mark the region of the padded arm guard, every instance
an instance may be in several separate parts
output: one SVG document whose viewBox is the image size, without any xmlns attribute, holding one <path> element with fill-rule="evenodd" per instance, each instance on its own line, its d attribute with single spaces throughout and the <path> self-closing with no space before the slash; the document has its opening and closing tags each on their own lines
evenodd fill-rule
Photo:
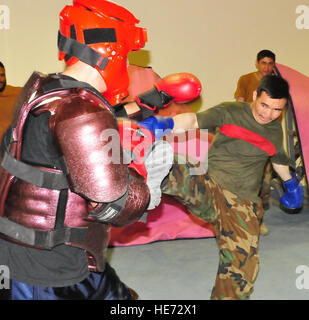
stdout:
<svg viewBox="0 0 309 320">
<path fill-rule="evenodd" d="M 111 203 L 102 204 L 98 204 L 96 208 L 88 213 L 88 220 L 92 220 L 111 224 L 114 226 L 119 227 L 130 224 L 138 220 L 143 214 L 146 210 L 148 203 L 149 203 L 150 193 L 148 188 L 144 181 L 144 178 L 138 174 L 135 170 L 129 168 L 129 173 L 130 181 L 128 190 L 125 195 L 115 201 Z"/>
<path fill-rule="evenodd" d="M 72 95 L 67 98 L 62 99 L 54 117 L 54 134 L 64 157 L 69 175 L 70 186 L 72 190 L 85 198 L 98 203 L 115 201 L 125 194 L 128 188 L 128 171 L 127 166 L 123 162 L 123 155 L 119 137 L 117 122 L 112 113 L 103 105 L 94 103 L 89 97 L 81 95 Z"/>
</svg>

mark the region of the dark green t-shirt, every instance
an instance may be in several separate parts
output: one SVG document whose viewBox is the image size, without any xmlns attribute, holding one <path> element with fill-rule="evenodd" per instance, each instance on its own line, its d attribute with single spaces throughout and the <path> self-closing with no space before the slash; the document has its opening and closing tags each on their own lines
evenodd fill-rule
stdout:
<svg viewBox="0 0 309 320">
<path fill-rule="evenodd" d="M 255 202 L 260 202 L 258 195 L 261 187 L 264 170 L 267 161 L 270 157 L 273 163 L 288 165 L 289 160 L 283 148 L 283 134 L 281 124 L 276 120 L 264 125 L 260 124 L 254 119 L 250 105 L 246 103 L 236 102 L 226 102 L 202 112 L 197 113 L 197 118 L 200 129 L 205 129 L 216 130 L 215 138 L 208 152 L 208 172 L 215 180 L 222 187 L 243 198 Z"/>
</svg>

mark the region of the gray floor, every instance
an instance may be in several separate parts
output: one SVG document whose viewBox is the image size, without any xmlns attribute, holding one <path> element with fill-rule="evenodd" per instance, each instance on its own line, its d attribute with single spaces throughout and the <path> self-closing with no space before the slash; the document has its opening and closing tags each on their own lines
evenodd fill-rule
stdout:
<svg viewBox="0 0 309 320">
<path fill-rule="evenodd" d="M 218 262 L 218 255 L 216 243 L 214 238 L 206 238 L 202 239 L 187 239 L 164 241 L 138 246 L 109 248 L 108 255 L 110 263 L 116 270 L 119 276 L 126 284 L 135 289 L 143 300 L 208 300 L 216 274 Z M 307 205 L 299 214 L 293 215 L 287 214 L 280 210 L 273 202 L 270 209 L 266 212 L 264 220 L 270 231 L 269 235 L 260 237 L 260 246 L 259 250 L 261 267 L 251 299 L 256 300 L 309 300 L 309 209 Z"/>
</svg>

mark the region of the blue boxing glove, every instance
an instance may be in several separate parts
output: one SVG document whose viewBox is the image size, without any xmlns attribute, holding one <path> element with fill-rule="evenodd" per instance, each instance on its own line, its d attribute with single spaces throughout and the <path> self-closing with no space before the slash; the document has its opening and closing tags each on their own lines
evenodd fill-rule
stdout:
<svg viewBox="0 0 309 320">
<path fill-rule="evenodd" d="M 170 117 L 152 116 L 140 122 L 139 125 L 142 126 L 151 132 L 152 132 L 155 137 L 155 140 L 159 140 L 161 137 L 170 133 L 174 127 L 174 122 L 172 118 Z"/>
<path fill-rule="evenodd" d="M 290 209 L 297 209 L 301 207 L 303 203 L 304 199 L 304 193 L 303 188 L 300 184 L 299 186 L 299 181 L 296 176 L 292 173 L 292 179 L 288 180 L 283 183 L 285 187 L 286 191 L 280 198 L 280 202 L 285 208 Z"/>
</svg>

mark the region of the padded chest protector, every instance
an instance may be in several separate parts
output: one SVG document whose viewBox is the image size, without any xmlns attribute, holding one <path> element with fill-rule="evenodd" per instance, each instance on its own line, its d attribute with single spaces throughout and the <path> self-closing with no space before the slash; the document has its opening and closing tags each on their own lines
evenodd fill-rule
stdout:
<svg viewBox="0 0 309 320">
<path fill-rule="evenodd" d="M 11 129 L 6 133 L 1 147 L 2 153 L 0 172 L 0 234 L 8 240 L 28 246 L 47 249 L 63 243 L 85 249 L 88 254 L 91 269 L 103 271 L 105 263 L 105 252 L 109 239 L 109 225 L 85 221 L 87 211 L 87 199 L 103 202 L 113 201 L 125 193 L 128 188 L 128 170 L 121 160 L 117 164 L 104 162 L 99 153 L 107 142 L 97 139 L 105 128 L 117 130 L 117 122 L 110 110 L 108 104 L 94 93 L 84 88 L 75 88 L 76 81 L 67 82 L 68 86 L 64 85 L 65 81 L 56 77 L 34 73 L 24 87 L 15 107 L 15 114 Z M 57 147 L 53 146 L 53 137 L 59 140 Z M 55 89 L 54 84 L 56 80 L 60 86 Z M 81 167 L 87 170 L 81 175 Z M 46 121 L 50 124 L 50 128 L 46 128 Z"/>
</svg>

